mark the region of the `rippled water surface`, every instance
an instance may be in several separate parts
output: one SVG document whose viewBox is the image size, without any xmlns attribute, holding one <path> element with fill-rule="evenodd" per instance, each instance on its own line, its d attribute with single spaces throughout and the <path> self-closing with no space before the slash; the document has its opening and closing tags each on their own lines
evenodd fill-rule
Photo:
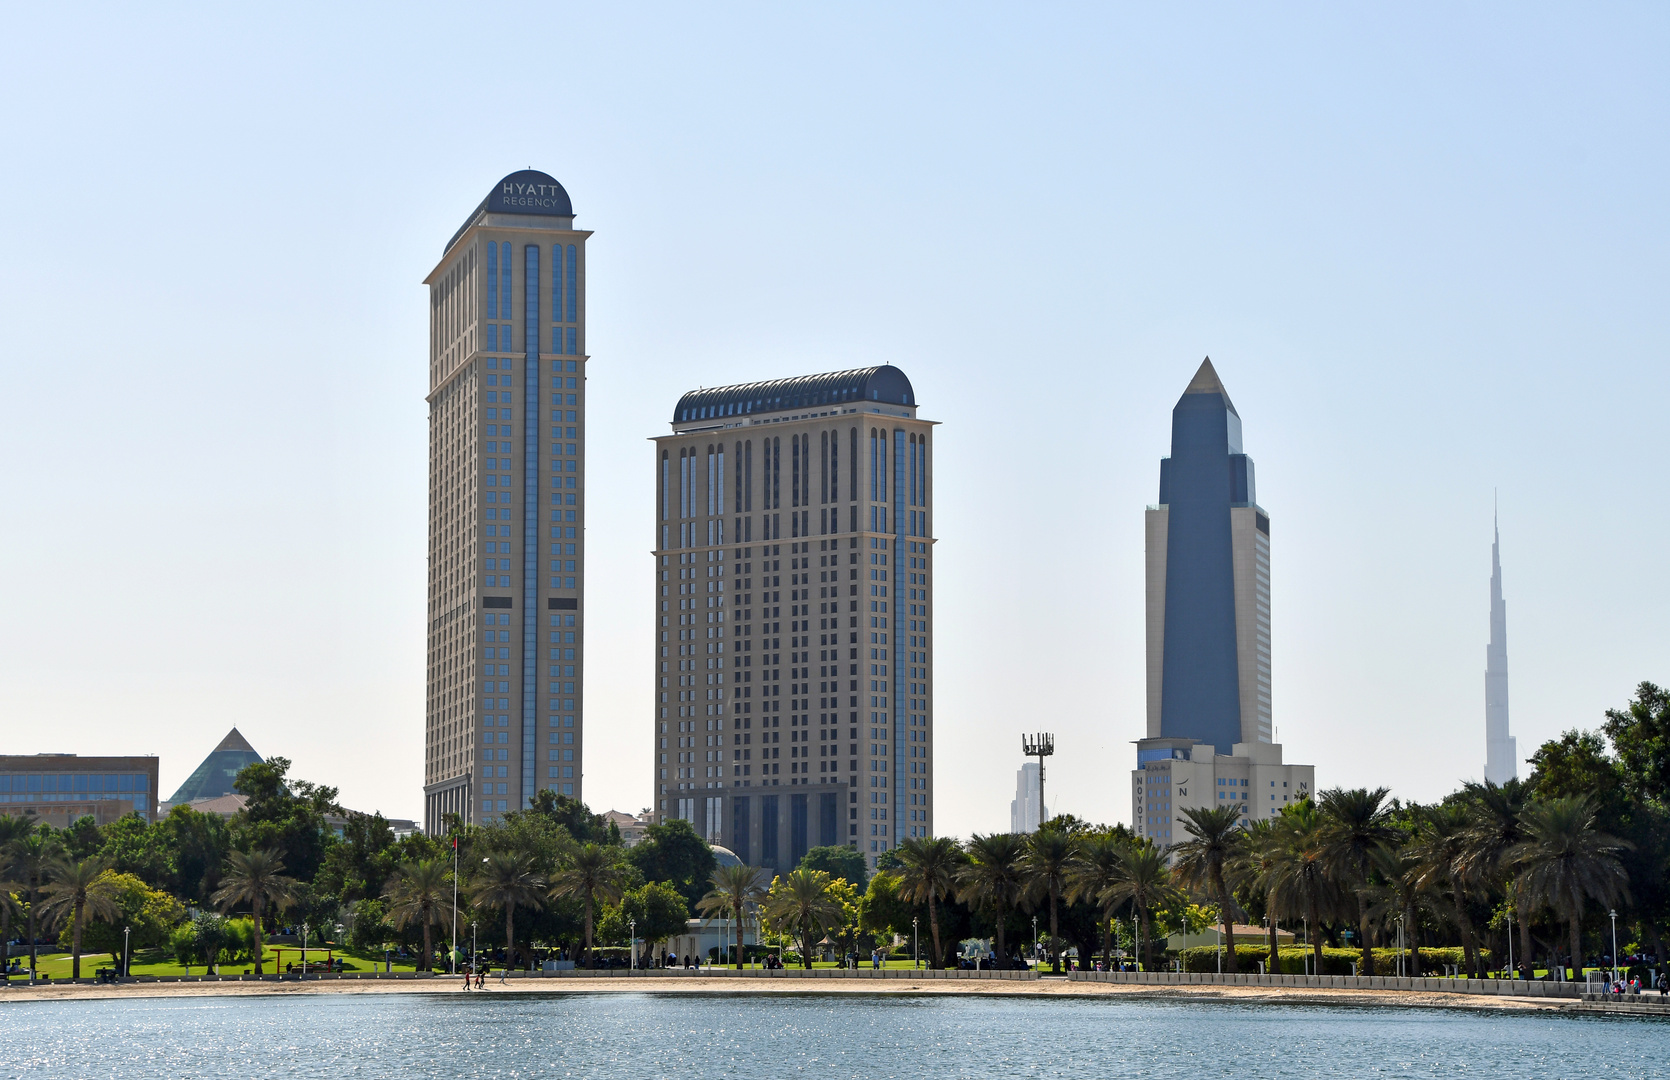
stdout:
<svg viewBox="0 0 1670 1080">
<path fill-rule="evenodd" d="M 470 996 L 364 995 L 0 1003 L 0 1077 L 157 1078 L 607 1077 L 616 1080 L 674 1077 L 918 1077 L 1223 1078 L 1237 1080 L 1283 1077 L 1670 1077 L 1670 1021 L 1448 1010 L 1221 1004 L 1174 1001 L 627 994 L 517 995 L 501 991 Z"/>
</svg>

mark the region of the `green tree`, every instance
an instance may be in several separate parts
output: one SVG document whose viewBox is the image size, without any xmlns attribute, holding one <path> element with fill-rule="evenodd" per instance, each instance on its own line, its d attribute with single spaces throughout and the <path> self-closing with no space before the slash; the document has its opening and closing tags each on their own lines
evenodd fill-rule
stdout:
<svg viewBox="0 0 1670 1080">
<path fill-rule="evenodd" d="M 666 882 L 647 882 L 634 888 L 624 890 L 618 904 L 608 907 L 598 923 L 596 935 L 599 940 L 613 944 L 627 944 L 632 935 L 651 946 L 685 932 L 689 918 L 689 911 L 681 894 Z"/>
<path fill-rule="evenodd" d="M 1603 729 L 1616 753 L 1616 768 L 1622 776 L 1625 792 L 1636 802 L 1670 802 L 1670 691 L 1645 681 L 1638 685 L 1635 696 L 1623 710 L 1607 709 Z"/>
<path fill-rule="evenodd" d="M 1462 936 L 1463 953 L 1470 978 L 1482 975 L 1478 944 L 1469 912 L 1472 876 L 1468 873 L 1469 827 L 1473 823 L 1465 805 L 1453 803 L 1430 808 L 1426 811 L 1408 853 L 1412 862 L 1413 880 L 1411 887 L 1414 896 L 1436 896 L 1447 890 L 1453 901 L 1450 909 Z M 1375 856 L 1371 850 L 1371 865 L 1375 865 Z"/>
<path fill-rule="evenodd" d="M 708 890 L 712 875 L 719 864 L 711 849 L 696 832 L 689 821 L 673 819 L 646 828 L 644 839 L 627 852 L 627 858 L 642 874 L 645 880 L 667 882 L 679 891 L 689 905 L 696 906 Z"/>
<path fill-rule="evenodd" d="M 1129 902 L 1138 915 L 1143 956 L 1141 961 L 1146 970 L 1153 970 L 1152 952 L 1153 948 L 1152 914 L 1159 909 L 1185 903 L 1183 895 L 1172 883 L 1172 876 L 1164 853 L 1149 842 L 1143 841 L 1122 849 L 1120 874 L 1096 897 L 1099 901 L 1110 906 Z"/>
<path fill-rule="evenodd" d="M 1088 835 L 1082 840 L 1079 858 L 1069 874 L 1067 895 L 1071 900 L 1088 902 L 1099 906 L 1098 926 L 1102 934 L 1102 955 L 1105 962 L 1111 963 L 1113 947 L 1113 914 L 1120 901 L 1112 899 L 1109 889 L 1124 873 L 1124 852 L 1131 842 L 1110 833 L 1101 832 Z"/>
<path fill-rule="evenodd" d="M 933 966 L 938 969 L 945 965 L 940 936 L 939 901 L 954 894 L 958 873 L 967 859 L 961 848 L 953 839 L 946 837 L 916 837 L 899 841 L 896 846 L 901 865 L 897 872 L 900 897 L 907 901 L 925 904 L 929 915 Z"/>
<path fill-rule="evenodd" d="M 799 868 L 823 871 L 833 878 L 846 880 L 860 893 L 866 888 L 868 879 L 865 856 L 854 848 L 842 845 L 812 847 L 802 858 L 799 864 Z"/>
<path fill-rule="evenodd" d="M 1408 847 L 1400 851 L 1385 847 L 1371 851 L 1371 860 L 1375 874 L 1375 884 L 1369 889 L 1370 919 L 1402 920 L 1405 934 L 1406 977 L 1421 977 L 1421 961 L 1418 945 L 1419 910 L 1430 902 L 1430 894 L 1424 885 L 1420 866 Z M 1478 956 L 1476 948 L 1469 956 L 1475 964 Z M 1272 957 L 1280 956 L 1278 952 L 1271 952 Z"/>
<path fill-rule="evenodd" d="M 194 922 L 195 951 L 204 967 L 217 975 L 221 957 L 230 937 L 227 920 L 218 914 L 204 913 Z"/>
<path fill-rule="evenodd" d="M 247 803 L 233 818 L 230 826 L 235 846 L 244 850 L 267 849 L 283 852 L 286 863 L 297 880 L 311 881 L 316 877 L 329 847 L 337 841 L 325 816 L 344 813 L 336 801 L 337 789 L 286 777 L 291 764 L 288 758 L 274 757 L 264 762 L 252 763 L 240 771 L 234 781 L 235 790 L 247 796 Z"/>
<path fill-rule="evenodd" d="M 395 842 L 393 832 L 382 815 L 347 812 L 339 841 L 329 845 L 315 881 L 325 890 L 336 895 L 344 902 L 380 895 L 396 863 L 391 849 Z"/>
<path fill-rule="evenodd" d="M 542 893 L 547 884 L 527 854 L 494 852 L 482 858 L 470 881 L 469 898 L 476 908 L 503 912 L 505 920 L 506 964 L 513 964 L 515 955 L 515 912 L 517 908 L 535 909 L 540 905 Z"/>
<path fill-rule="evenodd" d="M 1275 912 L 1292 923 L 1296 919 L 1304 922 L 1313 952 L 1313 971 L 1321 974 L 1323 959 L 1322 927 L 1325 921 L 1335 918 L 1343 909 L 1344 897 L 1329 870 L 1321 814 L 1310 799 L 1302 799 L 1282 809 L 1271 867 L 1271 903 Z"/>
<path fill-rule="evenodd" d="M 352 923 L 348 938 L 348 945 L 355 951 L 365 955 L 383 950 L 391 940 L 395 929 L 387 917 L 387 906 L 382 900 L 367 898 L 356 901 L 350 906 Z"/>
<path fill-rule="evenodd" d="M 840 926 L 844 914 L 840 900 L 830 892 L 833 879 L 828 872 L 801 867 L 774 881 L 764 902 L 764 914 L 774 931 L 790 933 L 798 939 L 803 967 L 809 970 L 812 966 L 814 941 L 821 938 L 826 930 Z"/>
<path fill-rule="evenodd" d="M 956 883 L 958 900 L 993 914 L 995 926 L 996 950 L 999 966 L 1006 969 L 1011 962 L 1005 936 L 1005 924 L 1009 912 L 1024 902 L 1028 889 L 1025 867 L 1026 839 L 1021 833 L 999 833 L 973 836 L 964 849 L 968 860 L 957 872 Z"/>
<path fill-rule="evenodd" d="M 27 904 L 27 930 L 31 972 L 38 970 L 39 902 L 44 888 L 51 883 L 60 863 L 62 848 L 50 828 L 40 827 L 23 832 L 9 841 L 7 862 L 10 878 L 18 884 Z"/>
<path fill-rule="evenodd" d="M 1533 772 L 1527 783 L 1532 799 L 1544 802 L 1562 798 L 1586 798 L 1596 812 L 1598 825 L 1607 830 L 1618 829 L 1627 815 L 1626 779 L 1623 772 L 1608 753 L 1605 739 L 1600 733 L 1575 730 L 1564 732 L 1559 739 L 1546 742 L 1529 757 Z"/>
<path fill-rule="evenodd" d="M 174 870 L 169 852 L 163 844 L 160 826 L 152 825 L 136 812 L 128 814 L 103 829 L 103 844 L 97 853 L 117 872 L 135 876 L 153 889 L 177 892 Z"/>
<path fill-rule="evenodd" d="M 1519 869 L 1523 894 L 1531 903 L 1547 905 L 1568 923 L 1574 977 L 1582 978 L 1581 924 L 1586 903 L 1590 898 L 1605 906 L 1629 895 L 1627 876 L 1619 856 L 1628 844 L 1596 829 L 1596 812 L 1585 797 L 1555 799 L 1530 805 L 1523 814 L 1526 839 L 1514 850 L 1513 862 Z"/>
<path fill-rule="evenodd" d="M 262 975 L 263 909 L 269 906 L 281 912 L 291 904 L 296 880 L 284 874 L 285 864 L 276 852 L 269 849 L 258 849 L 250 852 L 234 851 L 228 857 L 228 869 L 221 879 L 221 885 L 211 899 L 225 911 L 245 903 L 250 905 L 255 936 L 254 963 L 255 974 Z"/>
<path fill-rule="evenodd" d="M 59 832 L 59 839 L 69 859 L 76 861 L 85 860 L 98 854 L 104 843 L 104 832 L 96 823 L 92 816 L 86 815 L 75 820 Z"/>
<path fill-rule="evenodd" d="M 400 864 L 389 878 L 384 892 L 389 920 L 394 927 L 402 930 L 415 923 L 420 927 L 423 944 L 419 970 L 431 971 L 433 954 L 432 928 L 443 924 L 446 911 L 452 896 L 452 877 L 450 863 L 437 858 Z"/>
<path fill-rule="evenodd" d="M 1468 822 L 1464 831 L 1461 869 L 1465 879 L 1483 889 L 1499 888 L 1508 894 L 1509 912 L 1514 912 L 1520 935 L 1519 957 L 1526 978 L 1530 978 L 1532 970 L 1530 912 L 1520 912 L 1511 882 L 1510 855 L 1525 838 L 1521 820 L 1530 793 L 1527 786 L 1515 777 L 1501 786 L 1490 782 L 1465 784 L 1461 794 L 1468 811 Z"/>
<path fill-rule="evenodd" d="M 175 806 L 164 819 L 152 827 L 157 848 L 163 853 L 171 868 L 171 882 L 166 888 L 184 901 L 205 906 L 219 886 L 221 876 L 232 848 L 231 826 L 217 814 L 194 811 L 188 806 Z"/>
<path fill-rule="evenodd" d="M 732 919 L 735 933 L 736 961 L 739 971 L 743 965 L 742 930 L 750 905 L 757 905 L 764 897 L 766 890 L 761 869 L 742 865 L 719 866 L 709 877 L 710 889 L 697 903 L 697 910 L 706 918 L 724 917 Z"/>
<path fill-rule="evenodd" d="M 576 842 L 608 845 L 610 824 L 602 814 L 593 814 L 586 804 L 569 796 L 560 795 L 548 789 L 543 789 L 537 792 L 530 808 L 522 813 L 537 814 L 564 828 Z"/>
<path fill-rule="evenodd" d="M 21 815 L 0 815 L 0 972 L 10 968 L 10 945 L 12 920 L 22 914 L 22 905 L 14 898 L 14 894 L 28 894 L 28 885 L 22 878 L 22 866 L 16 861 L 21 842 L 30 834 L 33 828 L 28 818 Z"/>
<path fill-rule="evenodd" d="M 80 962 L 85 919 L 107 920 L 119 917 L 122 912 L 117 902 L 118 890 L 106 875 L 107 867 L 100 859 L 93 857 L 79 860 L 62 859 L 53 867 L 49 882 L 42 891 L 44 898 L 40 906 L 42 914 L 50 925 L 57 925 L 67 918 L 71 921 L 72 978 L 80 979 Z"/>
<path fill-rule="evenodd" d="M 595 911 L 600 902 L 619 903 L 628 884 L 628 868 L 621 860 L 621 850 L 594 843 L 585 843 L 575 852 L 568 866 L 557 873 L 552 881 L 551 894 L 554 898 L 578 899 L 582 904 L 584 941 L 588 967 L 595 967 L 596 961 L 593 945 Z"/>
<path fill-rule="evenodd" d="M 1030 896 L 1035 899 L 1047 899 L 1048 903 L 1052 971 L 1060 972 L 1060 943 L 1058 909 L 1077 858 L 1078 845 L 1067 827 L 1042 827 L 1029 835 L 1022 865 L 1028 884 Z M 1051 821 L 1064 821 L 1067 816 L 1063 815 Z"/>
<path fill-rule="evenodd" d="M 860 928 L 863 933 L 874 935 L 908 935 L 911 931 L 913 918 L 917 918 L 923 911 L 921 906 L 903 899 L 900 894 L 898 869 L 877 872 L 872 876 L 860 905 Z"/>
<path fill-rule="evenodd" d="M 1237 806 L 1183 809 L 1180 813 L 1185 831 L 1191 838 L 1172 848 L 1177 876 L 1186 886 L 1208 895 L 1218 907 L 1225 951 L 1225 970 L 1230 973 L 1238 972 L 1236 945 L 1233 930 L 1233 916 L 1236 909 L 1229 883 L 1239 858 L 1239 824 L 1241 813 Z"/>
<path fill-rule="evenodd" d="M 1279 955 L 1279 923 L 1274 896 L 1275 881 L 1274 872 L 1282 839 L 1279 819 L 1261 818 L 1246 822 L 1233 861 L 1231 876 L 1263 899 L 1267 932 L 1267 971 L 1277 974 Z"/>
<path fill-rule="evenodd" d="M 111 887 L 119 910 L 117 916 L 107 921 L 91 921 L 86 924 L 83 939 L 84 951 L 92 953 L 106 952 L 121 958 L 125 944 L 133 953 L 163 944 L 172 929 L 185 916 L 184 906 L 170 894 L 152 888 L 137 876 L 109 870 L 104 876 Z M 130 931 L 125 941 L 123 929 Z"/>
<path fill-rule="evenodd" d="M 1360 962 L 1359 974 L 1370 976 L 1375 975 L 1367 905 L 1363 892 L 1368 886 L 1372 864 L 1371 851 L 1397 841 L 1385 802 L 1388 792 L 1386 788 L 1345 790 L 1336 788 L 1322 793 L 1320 805 L 1324 821 L 1322 833 L 1325 860 L 1330 871 L 1351 896 L 1355 906 Z"/>
</svg>

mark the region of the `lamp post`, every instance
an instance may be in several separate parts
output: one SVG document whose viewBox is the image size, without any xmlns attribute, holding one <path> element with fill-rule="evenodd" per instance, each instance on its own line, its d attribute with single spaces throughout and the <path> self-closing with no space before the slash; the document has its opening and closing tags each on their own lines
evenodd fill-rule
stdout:
<svg viewBox="0 0 1670 1080">
<path fill-rule="evenodd" d="M 451 840 L 455 859 L 455 867 L 453 889 L 452 945 L 449 969 L 449 974 L 456 975 L 458 960 L 458 894 L 459 858 L 458 839 L 455 833 Z"/>
<path fill-rule="evenodd" d="M 130 936 L 130 927 L 124 925 L 124 948 L 123 961 L 121 969 L 121 976 L 126 977 L 130 974 L 129 970 L 129 966 L 131 962 L 131 954 L 129 946 Z"/>
<path fill-rule="evenodd" d="M 913 967 L 920 968 L 918 943 L 919 941 L 919 918 L 913 915 L 913 930 L 912 941 Z"/>
<path fill-rule="evenodd" d="M 1615 909 L 1609 909 L 1609 917 L 1611 922 L 1613 945 L 1612 957 L 1613 963 L 1613 978 L 1615 982 L 1618 978 L 1618 964 L 1619 958 L 1617 940 L 1616 922 L 1617 914 Z"/>
<path fill-rule="evenodd" d="M 1515 973 L 1515 967 L 1513 949 L 1513 908 L 1509 905 L 1506 909 L 1508 957 L 1509 961 L 1508 969 L 1510 980 Z"/>
<path fill-rule="evenodd" d="M 630 941 L 629 962 L 629 975 L 635 971 L 636 944 L 635 927 L 635 918 L 629 918 Z"/>
<path fill-rule="evenodd" d="M 1022 734 L 1023 755 L 1037 757 L 1039 762 L 1039 828 L 1048 820 L 1047 808 L 1044 796 L 1044 783 L 1045 775 L 1044 758 L 1053 755 L 1053 733 L 1038 733 L 1031 735 Z"/>
<path fill-rule="evenodd" d="M 304 981 L 308 966 L 307 953 L 307 936 L 308 928 L 304 918 L 302 925 L 302 958 L 301 977 Z"/>
<path fill-rule="evenodd" d="M 1032 923 L 1034 934 L 1034 951 L 1033 960 L 1035 967 L 1039 957 L 1038 930 L 1038 918 L 1035 914 L 1032 918 Z"/>
<path fill-rule="evenodd" d="M 1308 923 L 1308 916 L 1302 916 L 1302 920 L 1305 933 L 1304 970 L 1307 977 L 1310 973 L 1311 955 L 1311 944 L 1309 940 Z"/>
</svg>

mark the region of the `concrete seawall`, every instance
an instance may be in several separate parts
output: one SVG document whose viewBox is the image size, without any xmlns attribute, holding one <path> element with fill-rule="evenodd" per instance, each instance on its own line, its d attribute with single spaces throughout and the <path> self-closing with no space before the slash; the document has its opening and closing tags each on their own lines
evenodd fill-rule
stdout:
<svg viewBox="0 0 1670 1080">
<path fill-rule="evenodd" d="M 1515 997 L 1539 997 L 1581 999 L 1587 985 L 1582 983 L 1448 978 L 1406 978 L 1391 976 L 1326 976 L 1151 972 L 1093 972 L 1075 971 L 1068 974 L 1069 981 L 1164 987 L 1193 986 L 1225 986 L 1300 989 L 1398 991 Z"/>
</svg>

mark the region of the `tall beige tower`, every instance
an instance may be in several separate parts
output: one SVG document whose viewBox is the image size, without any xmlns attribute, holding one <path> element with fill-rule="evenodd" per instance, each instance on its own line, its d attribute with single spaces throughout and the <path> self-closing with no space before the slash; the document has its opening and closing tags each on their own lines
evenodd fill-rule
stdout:
<svg viewBox="0 0 1670 1080">
<path fill-rule="evenodd" d="M 655 630 L 652 770 L 657 821 L 682 818 L 750 864 L 786 871 L 814 846 L 850 845 L 874 860 L 903 838 L 932 835 L 933 748 L 930 422 L 918 418 L 913 389 L 902 371 L 887 366 L 694 391 L 683 396 L 674 412 L 671 434 L 655 439 Z"/>
<path fill-rule="evenodd" d="M 450 814 L 465 823 L 483 823 L 529 804 L 541 789 L 581 799 L 583 751 L 582 669 L 584 596 L 585 243 L 591 233 L 574 230 L 570 197 L 555 179 L 531 169 L 504 177 L 453 236 L 426 283 L 430 288 L 430 476 L 425 788 L 425 828 L 443 832 Z"/>
</svg>

